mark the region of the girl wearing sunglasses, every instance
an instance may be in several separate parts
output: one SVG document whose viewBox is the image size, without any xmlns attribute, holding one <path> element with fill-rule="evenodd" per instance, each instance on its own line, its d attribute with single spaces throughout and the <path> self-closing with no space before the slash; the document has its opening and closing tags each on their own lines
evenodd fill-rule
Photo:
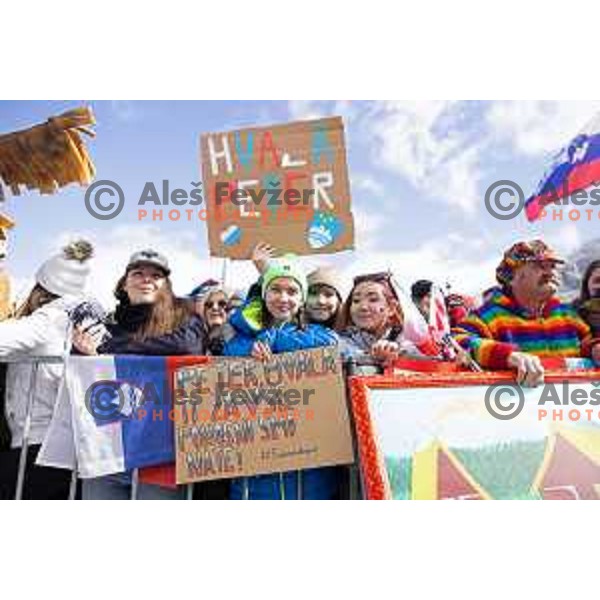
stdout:
<svg viewBox="0 0 600 600">
<path fill-rule="evenodd" d="M 203 317 L 209 332 L 216 328 L 223 326 L 227 319 L 229 305 L 227 295 L 223 289 L 216 289 L 208 294 L 203 303 Z"/>
<path fill-rule="evenodd" d="M 207 331 L 207 337 L 208 353 L 215 356 L 223 355 L 225 328 L 229 314 L 229 302 L 226 291 L 220 286 L 208 292 L 202 302 L 202 315 Z"/>
<path fill-rule="evenodd" d="M 207 349 L 209 354 L 218 356 L 222 355 L 224 340 L 223 342 L 224 328 L 229 316 L 230 304 L 227 292 L 223 287 L 220 282 L 210 279 L 205 282 L 193 290 L 189 297 L 192 299 L 194 306 L 194 312 L 201 317 L 205 327 L 207 340 Z"/>
</svg>

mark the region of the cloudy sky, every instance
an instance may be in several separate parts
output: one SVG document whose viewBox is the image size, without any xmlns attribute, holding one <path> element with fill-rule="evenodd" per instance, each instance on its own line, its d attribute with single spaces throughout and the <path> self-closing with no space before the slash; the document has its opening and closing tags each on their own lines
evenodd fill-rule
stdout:
<svg viewBox="0 0 600 600">
<path fill-rule="evenodd" d="M 457 290 L 473 293 L 492 284 L 494 269 L 504 248 L 517 239 L 541 236 L 567 254 L 597 235 L 599 221 L 573 223 L 568 221 L 528 224 L 523 215 L 511 221 L 497 221 L 486 212 L 483 199 L 486 188 L 497 179 L 514 179 L 529 196 L 546 169 L 553 154 L 593 118 L 600 107 L 600 102 L 510 101 L 388 101 L 384 102 L 316 101 L 268 102 L 111 102 L 81 101 L 61 102 L 0 102 L 0 134 L 24 128 L 75 106 L 90 104 L 97 118 L 96 139 L 86 142 L 97 169 L 97 179 L 116 180 L 125 192 L 126 206 L 118 219 L 98 222 L 85 210 L 83 189 L 73 185 L 51 197 L 28 193 L 16 198 L 8 194 L 4 211 L 14 216 L 18 224 L 10 238 L 8 267 L 20 295 L 27 289 L 38 264 L 68 240 L 82 234 L 90 237 L 97 247 L 91 289 L 106 305 L 111 302 L 111 291 L 132 252 L 149 245 L 165 253 L 173 264 L 176 292 L 184 294 L 205 278 L 222 273 L 222 260 L 208 257 L 206 228 L 203 222 L 139 222 L 137 201 L 146 182 L 170 179 L 172 188 L 190 189 L 190 182 L 200 179 L 199 138 L 201 133 L 322 116 L 341 115 L 345 122 L 354 216 L 356 223 L 356 251 L 302 259 L 307 268 L 319 263 L 333 263 L 349 276 L 357 273 L 392 268 L 405 286 L 420 277 L 450 283 Z M 245 262 L 228 265 L 228 283 L 241 287 L 251 282 L 254 272 Z"/>
</svg>

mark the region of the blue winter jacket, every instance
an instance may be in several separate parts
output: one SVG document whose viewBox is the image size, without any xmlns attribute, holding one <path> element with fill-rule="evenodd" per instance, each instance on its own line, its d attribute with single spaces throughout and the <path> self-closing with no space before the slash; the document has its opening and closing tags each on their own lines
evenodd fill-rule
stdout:
<svg viewBox="0 0 600 600">
<path fill-rule="evenodd" d="M 274 353 L 280 353 L 336 345 L 338 341 L 336 334 L 331 330 L 315 324 L 309 324 L 303 330 L 290 322 L 277 327 L 263 328 L 258 317 L 261 300 L 255 299 L 232 315 L 230 322 L 234 335 L 225 341 L 224 356 L 249 356 L 256 341 L 267 342 Z M 234 479 L 231 482 L 231 499 L 333 499 L 339 496 L 340 482 L 340 470 L 334 467 L 328 467 Z"/>
</svg>

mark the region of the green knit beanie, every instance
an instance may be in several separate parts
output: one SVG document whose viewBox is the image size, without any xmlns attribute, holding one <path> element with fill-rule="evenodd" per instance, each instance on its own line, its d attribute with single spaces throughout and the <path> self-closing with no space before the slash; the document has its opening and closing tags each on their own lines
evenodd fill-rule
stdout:
<svg viewBox="0 0 600 600">
<path fill-rule="evenodd" d="M 270 261 L 268 268 L 262 277 L 262 286 L 261 290 L 263 299 L 267 290 L 272 281 L 278 278 L 285 277 L 294 279 L 300 287 L 303 301 L 306 301 L 307 289 L 307 280 L 305 275 L 297 264 L 293 259 L 293 255 L 286 255 L 284 257 Z"/>
</svg>

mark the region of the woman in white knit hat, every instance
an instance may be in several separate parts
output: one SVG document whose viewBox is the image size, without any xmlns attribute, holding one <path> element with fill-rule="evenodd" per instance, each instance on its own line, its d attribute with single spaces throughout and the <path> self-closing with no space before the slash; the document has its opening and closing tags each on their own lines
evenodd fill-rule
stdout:
<svg viewBox="0 0 600 600">
<path fill-rule="evenodd" d="M 0 323 L 0 359 L 16 360 L 42 356 L 63 357 L 70 353 L 72 328 L 70 314 L 81 302 L 90 270 L 89 261 L 94 251 L 89 242 L 81 240 L 71 244 L 42 264 L 35 276 L 36 283 L 25 302 L 17 309 L 13 319 Z M 32 396 L 30 428 L 27 438 L 29 450 L 23 497 L 48 499 L 67 498 L 71 472 L 33 465 L 51 419 L 63 371 L 63 363 L 43 363 L 38 364 Z M 0 498 L 14 497 L 20 451 L 24 441 L 27 408 L 34 367 L 32 362 L 11 362 L 7 366 L 4 416 L 10 438 L 10 448 L 0 452 Z M 4 447 L 8 445 L 5 438 Z"/>
</svg>

